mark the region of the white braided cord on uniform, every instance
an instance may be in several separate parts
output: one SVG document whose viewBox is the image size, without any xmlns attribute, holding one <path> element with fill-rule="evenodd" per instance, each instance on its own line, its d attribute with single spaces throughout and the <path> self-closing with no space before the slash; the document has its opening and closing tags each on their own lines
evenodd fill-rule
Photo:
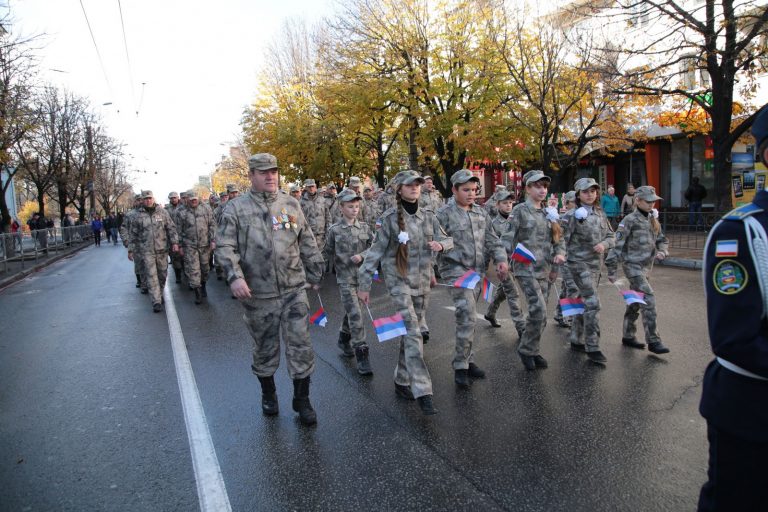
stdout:
<svg viewBox="0 0 768 512">
<path fill-rule="evenodd" d="M 750 216 L 744 220 L 746 235 L 751 255 L 754 263 L 763 303 L 763 318 L 768 317 L 768 236 L 762 225 L 754 217 Z"/>
</svg>

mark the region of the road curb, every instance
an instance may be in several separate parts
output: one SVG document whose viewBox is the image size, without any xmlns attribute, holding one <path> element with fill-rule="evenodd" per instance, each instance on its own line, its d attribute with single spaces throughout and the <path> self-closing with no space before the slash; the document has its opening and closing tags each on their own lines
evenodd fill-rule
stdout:
<svg viewBox="0 0 768 512">
<path fill-rule="evenodd" d="M 12 284 L 21 280 L 33 273 L 42 269 L 58 261 L 78 252 L 86 247 L 90 247 L 92 244 L 83 243 L 78 246 L 73 248 L 65 252 L 60 253 L 28 268 L 20 271 L 6 278 L 0 279 L 0 291 L 1 291 Z"/>
<path fill-rule="evenodd" d="M 687 259 L 683 258 L 667 257 L 663 261 L 656 263 L 660 265 L 695 270 L 702 269 L 703 265 L 702 260 Z"/>
</svg>

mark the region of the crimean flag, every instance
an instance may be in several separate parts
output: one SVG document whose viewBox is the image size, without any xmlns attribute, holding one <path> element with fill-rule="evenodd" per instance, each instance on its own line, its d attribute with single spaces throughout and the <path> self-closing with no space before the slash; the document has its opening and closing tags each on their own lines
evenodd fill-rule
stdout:
<svg viewBox="0 0 768 512">
<path fill-rule="evenodd" d="M 644 297 L 644 293 L 638 291 L 627 289 L 629 290 L 622 290 L 621 293 L 627 305 L 630 305 L 634 303 L 645 304 Z"/>
<path fill-rule="evenodd" d="M 314 324 L 318 325 L 322 327 L 325 327 L 327 323 L 327 316 L 325 312 L 323 307 L 319 307 L 321 308 L 310 317 L 310 322 Z"/>
<path fill-rule="evenodd" d="M 470 269 L 453 283 L 453 287 L 462 288 L 474 289 L 481 279 L 481 276 L 475 271 Z"/>
<path fill-rule="evenodd" d="M 564 298 L 559 300 L 563 317 L 567 317 L 572 316 L 583 314 L 585 311 L 585 306 L 583 300 L 580 298 Z"/>
<path fill-rule="evenodd" d="M 482 293 L 483 297 L 485 301 L 491 303 L 494 291 L 494 287 L 493 283 L 488 280 L 487 278 L 483 278 Z"/>
<path fill-rule="evenodd" d="M 406 335 L 407 332 L 403 317 L 398 312 L 395 315 L 372 320 L 379 342 L 383 342 L 397 337 Z"/>
<path fill-rule="evenodd" d="M 521 243 L 518 243 L 512 255 L 512 259 L 521 263 L 525 264 L 529 264 L 536 261 L 536 258 L 532 251 L 531 251 Z"/>
</svg>

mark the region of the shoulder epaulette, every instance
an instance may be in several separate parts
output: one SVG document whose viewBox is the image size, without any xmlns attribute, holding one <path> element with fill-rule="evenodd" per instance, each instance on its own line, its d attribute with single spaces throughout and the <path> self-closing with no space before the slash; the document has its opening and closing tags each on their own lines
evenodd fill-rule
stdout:
<svg viewBox="0 0 768 512">
<path fill-rule="evenodd" d="M 397 208 L 395 207 L 391 207 L 387 209 L 381 214 L 380 218 L 384 218 L 385 217 L 393 214 L 397 212 Z"/>
<path fill-rule="evenodd" d="M 742 220 L 752 215 L 765 211 L 754 203 L 749 203 L 733 210 L 727 214 L 723 218 L 726 220 Z"/>
</svg>

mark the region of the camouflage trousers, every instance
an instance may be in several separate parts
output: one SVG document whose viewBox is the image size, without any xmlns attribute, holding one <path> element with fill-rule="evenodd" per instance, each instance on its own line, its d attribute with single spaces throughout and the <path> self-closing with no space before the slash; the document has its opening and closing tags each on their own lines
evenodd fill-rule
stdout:
<svg viewBox="0 0 768 512">
<path fill-rule="evenodd" d="M 400 343 L 398 361 L 394 374 L 394 380 L 396 384 L 410 387 L 415 398 L 426 395 L 432 395 L 432 384 L 430 375 L 423 357 L 423 342 L 419 326 L 419 319 L 424 310 L 424 295 L 418 296 L 413 296 L 405 294 L 390 295 L 397 311 L 403 318 L 408 333 L 400 338 Z"/>
<path fill-rule="evenodd" d="M 342 323 L 341 332 L 351 335 L 351 342 L 354 347 L 358 347 L 367 346 L 366 337 L 366 333 L 363 320 L 360 301 L 357 295 L 357 285 L 345 283 L 339 283 L 338 285 L 340 292 L 341 300 L 345 310 L 345 314 Z"/>
<path fill-rule="evenodd" d="M 630 289 L 644 293 L 645 305 L 637 303 L 632 304 L 626 307 L 623 324 L 623 338 L 635 338 L 636 330 L 636 321 L 642 311 L 642 319 L 645 332 L 645 343 L 661 342 L 657 327 L 657 314 L 655 304 L 655 296 L 652 288 L 644 275 L 634 276 L 629 278 Z"/>
<path fill-rule="evenodd" d="M 184 262 L 184 257 L 178 252 L 171 252 L 170 254 L 172 267 L 176 270 L 183 270 Z"/>
<path fill-rule="evenodd" d="M 546 316 L 546 304 L 543 290 L 545 290 L 547 285 L 547 278 L 537 278 L 531 275 L 517 275 L 515 277 L 524 297 L 527 303 L 527 314 L 525 324 L 525 328 L 518 347 L 518 352 L 523 355 L 530 356 L 539 355 L 541 334 L 544 328 L 544 320 Z"/>
<path fill-rule="evenodd" d="M 429 299 L 430 297 L 428 293 L 427 295 L 424 295 L 423 307 L 419 316 L 419 327 L 421 334 L 429 332 L 429 328 L 426 319 L 426 312 L 429 306 Z"/>
<path fill-rule="evenodd" d="M 599 321 L 600 302 L 597 292 L 597 286 L 600 274 L 599 270 L 594 270 L 583 264 L 569 264 L 569 270 L 575 286 L 568 293 L 570 299 L 579 297 L 584 301 L 585 310 L 582 315 L 574 315 L 569 335 L 569 343 L 576 345 L 586 344 L 586 352 L 599 351 L 600 330 Z"/>
<path fill-rule="evenodd" d="M 475 289 L 461 288 L 450 287 L 451 298 L 452 297 L 455 309 L 456 328 L 454 357 L 452 363 L 453 369 L 468 369 L 470 362 L 474 362 L 474 356 L 472 349 L 475 333 L 475 327 L 477 320 L 477 301 L 480 294 L 480 286 L 476 286 Z"/>
<path fill-rule="evenodd" d="M 512 319 L 518 332 L 523 332 L 525 325 L 525 319 L 520 308 L 519 295 L 517 288 L 512 278 L 509 276 L 501 281 L 495 289 L 492 301 L 487 310 L 486 314 L 491 317 L 495 317 L 498 310 L 505 298 L 509 307 Z"/>
<path fill-rule="evenodd" d="M 149 291 L 153 304 L 162 303 L 162 292 L 167 278 L 168 258 L 168 254 L 164 252 L 162 253 L 149 253 L 141 255 L 141 264 L 144 274 L 147 288 Z"/>
<path fill-rule="evenodd" d="M 207 282 L 210 269 L 209 265 L 211 250 L 209 247 L 203 248 L 193 247 L 184 247 L 184 271 L 188 281 L 189 286 L 193 288 L 198 288 L 203 283 Z"/>
<path fill-rule="evenodd" d="M 147 284 L 145 273 L 143 267 L 141 255 L 134 255 L 133 263 L 134 265 L 134 271 L 136 275 L 138 280 L 141 284 L 141 289 L 148 289 Z"/>
<path fill-rule="evenodd" d="M 297 291 L 289 292 L 275 298 L 261 299 L 252 298 L 242 301 L 244 312 L 243 318 L 253 339 L 253 357 L 252 372 L 259 377 L 273 376 L 280 364 L 280 342 L 281 336 L 285 347 L 285 355 L 287 363 L 288 373 L 291 379 L 302 379 L 312 374 L 315 366 L 315 354 L 310 340 L 308 324 L 308 302 L 306 292 L 302 289 Z"/>
</svg>

